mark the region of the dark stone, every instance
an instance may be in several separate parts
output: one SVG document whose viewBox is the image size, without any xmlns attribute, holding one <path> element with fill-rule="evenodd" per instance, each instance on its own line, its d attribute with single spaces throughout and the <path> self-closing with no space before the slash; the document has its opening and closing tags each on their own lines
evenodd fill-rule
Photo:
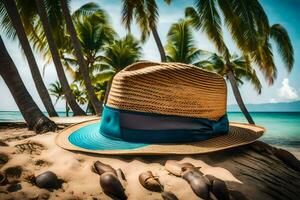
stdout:
<svg viewBox="0 0 300 200">
<path fill-rule="evenodd" d="M 100 177 L 100 184 L 104 193 L 114 199 L 126 200 L 127 198 L 126 194 L 124 193 L 124 189 L 122 185 L 117 177 L 114 173 L 110 172 L 104 172 Z"/>
<path fill-rule="evenodd" d="M 99 161 L 96 161 L 94 164 L 94 171 L 100 175 L 101 175 L 106 172 L 110 172 L 115 174 L 116 176 L 117 174 L 116 170 L 109 165 L 103 163 Z"/>
<path fill-rule="evenodd" d="M 187 170 L 189 171 L 184 172 L 182 176 L 190 185 L 195 194 L 203 199 L 208 200 L 209 198 L 209 184 L 208 184 L 206 179 L 196 171 L 192 170 Z"/>
<path fill-rule="evenodd" d="M 51 189 L 55 189 L 59 188 L 59 182 L 58 178 L 56 174 L 50 171 L 47 171 L 41 174 L 36 177 L 36 185 L 41 188 Z"/>
</svg>

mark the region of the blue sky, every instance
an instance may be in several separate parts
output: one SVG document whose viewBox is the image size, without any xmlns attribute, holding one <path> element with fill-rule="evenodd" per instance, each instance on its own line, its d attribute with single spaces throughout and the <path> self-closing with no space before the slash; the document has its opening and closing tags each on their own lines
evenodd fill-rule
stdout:
<svg viewBox="0 0 300 200">
<path fill-rule="evenodd" d="M 278 68 L 278 77 L 273 86 L 268 86 L 263 77 L 259 72 L 259 76 L 263 85 L 262 95 L 258 95 L 250 84 L 246 83 L 239 88 L 246 103 L 264 103 L 273 102 L 294 101 L 300 99 L 300 86 L 299 82 L 300 67 L 299 69 L 300 61 L 300 11 L 299 13 L 300 4 L 300 0 L 260 0 L 270 20 L 270 24 L 279 23 L 285 27 L 289 33 L 294 47 L 295 57 L 295 61 L 294 68 L 291 74 L 287 73 L 281 60 L 276 51 L 276 46 L 273 45 L 275 62 Z M 159 17 L 158 31 L 164 45 L 166 41 L 166 36 L 171 24 L 184 17 L 184 8 L 193 5 L 193 0 L 174 0 L 171 5 L 167 5 L 161 0 L 157 0 L 159 8 L 160 19 Z M 20 49 L 17 41 L 12 41 L 5 38 L 4 34 L 0 32 L 1 35 L 4 39 L 5 44 L 18 69 L 21 76 L 28 90 L 42 110 L 45 110 L 35 89 L 28 66 L 27 62 Z M 97 0 L 96 2 L 109 14 L 113 26 L 121 38 L 127 33 L 120 23 L 121 4 L 121 0 Z M 18 109 L 9 91 L 2 78 L 0 76 L 0 85 L 1 97 L 0 110 L 18 110 Z M 152 35 L 147 42 L 143 45 L 143 58 L 146 59 L 159 61 L 159 54 Z M 195 31 L 194 35 L 199 48 L 211 51 L 216 51 L 213 45 L 207 38 L 205 34 Z M 45 70 L 44 79 L 47 86 L 51 83 L 57 80 L 56 71 L 51 63 Z M 239 53 L 229 34 L 225 29 L 224 36 L 227 45 L 232 53 Z M 87 1 L 81 0 L 73 0 L 71 4 L 71 9 L 75 10 Z M 236 104 L 232 95 L 230 87 L 228 87 L 228 104 Z M 41 71 L 45 63 L 41 56 L 35 54 Z M 64 102 L 60 101 L 54 106 L 59 110 L 64 110 Z M 140 35 L 137 27 L 133 26 L 132 31 L 137 38 Z"/>
</svg>

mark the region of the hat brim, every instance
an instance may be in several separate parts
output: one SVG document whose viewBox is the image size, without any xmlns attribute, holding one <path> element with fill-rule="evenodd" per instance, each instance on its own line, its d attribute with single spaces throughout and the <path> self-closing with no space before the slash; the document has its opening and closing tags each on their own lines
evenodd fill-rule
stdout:
<svg viewBox="0 0 300 200">
<path fill-rule="evenodd" d="M 222 135 L 208 140 L 189 143 L 173 144 L 152 144 L 134 143 L 107 138 L 99 133 L 99 126 L 100 120 L 92 120 L 73 125 L 62 130 L 56 137 L 56 144 L 61 147 L 67 150 L 77 151 L 90 153 L 114 155 L 152 155 L 175 154 L 202 154 L 231 148 L 248 144 L 253 142 L 262 136 L 265 131 L 263 127 L 248 124 L 231 122 L 228 134 Z"/>
</svg>

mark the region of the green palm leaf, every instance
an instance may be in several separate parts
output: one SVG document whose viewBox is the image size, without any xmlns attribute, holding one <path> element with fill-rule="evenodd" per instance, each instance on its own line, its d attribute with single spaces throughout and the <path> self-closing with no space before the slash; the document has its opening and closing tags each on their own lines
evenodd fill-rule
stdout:
<svg viewBox="0 0 300 200">
<path fill-rule="evenodd" d="M 193 35 L 191 26 L 191 22 L 188 20 L 179 20 L 179 22 L 177 23 L 172 24 L 169 31 L 167 35 L 167 40 L 166 51 L 168 60 L 174 62 L 180 62 L 184 63 L 191 64 L 199 57 L 202 51 L 197 48 L 196 49 L 196 44 L 193 38 Z"/>
<path fill-rule="evenodd" d="M 271 26 L 270 31 L 270 36 L 275 42 L 277 46 L 277 49 L 283 61 L 284 61 L 289 72 L 292 70 L 294 62 L 294 53 L 292 44 L 288 34 L 284 27 L 283 27 L 279 24 L 275 24 Z"/>
<path fill-rule="evenodd" d="M 224 43 L 222 33 L 222 28 L 221 19 L 218 11 L 216 7 L 216 0 L 198 0 L 196 3 L 196 7 L 199 14 L 199 24 L 201 28 L 207 35 L 215 44 L 219 52 L 225 53 L 227 50 L 226 46 Z"/>
</svg>

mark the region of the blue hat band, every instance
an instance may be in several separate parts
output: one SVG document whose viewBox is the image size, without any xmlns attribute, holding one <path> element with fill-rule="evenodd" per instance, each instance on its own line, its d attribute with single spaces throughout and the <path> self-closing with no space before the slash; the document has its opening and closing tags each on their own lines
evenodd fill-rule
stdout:
<svg viewBox="0 0 300 200">
<path fill-rule="evenodd" d="M 223 116 L 217 121 L 201 118 L 196 118 L 166 115 L 129 111 L 111 108 L 105 105 L 102 115 L 100 126 L 100 134 L 113 139 L 126 141 L 128 142 L 151 143 L 176 143 L 193 142 L 205 140 L 228 133 L 229 125 L 227 115 Z"/>
</svg>

